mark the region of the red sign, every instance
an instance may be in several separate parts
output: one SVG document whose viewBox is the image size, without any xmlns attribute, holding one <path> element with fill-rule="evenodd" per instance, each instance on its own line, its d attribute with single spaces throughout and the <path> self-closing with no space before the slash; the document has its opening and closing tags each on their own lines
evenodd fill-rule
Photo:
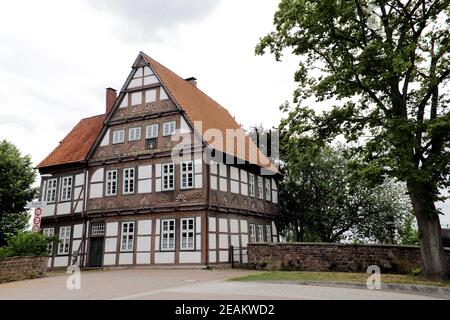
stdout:
<svg viewBox="0 0 450 320">
<path fill-rule="evenodd" d="M 35 211 L 35 216 L 40 216 L 42 214 L 42 210 L 40 208 L 36 208 Z"/>
<path fill-rule="evenodd" d="M 41 218 L 40 216 L 42 215 L 42 209 L 38 208 L 35 208 L 34 212 L 33 225 L 32 230 L 35 231 L 39 231 L 40 228 Z"/>
</svg>

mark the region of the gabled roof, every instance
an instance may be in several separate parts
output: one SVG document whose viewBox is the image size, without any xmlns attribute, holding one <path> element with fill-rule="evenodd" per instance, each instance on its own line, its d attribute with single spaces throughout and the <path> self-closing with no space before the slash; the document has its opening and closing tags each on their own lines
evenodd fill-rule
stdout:
<svg viewBox="0 0 450 320">
<path fill-rule="evenodd" d="M 192 124 L 196 121 L 202 121 L 201 133 L 202 138 L 206 130 L 213 129 L 218 129 L 222 134 L 223 139 L 216 137 L 210 141 L 206 141 L 211 147 L 224 153 L 244 160 L 257 165 L 274 172 L 278 173 L 277 169 L 267 158 L 245 133 L 240 126 L 227 110 L 199 89 L 147 55 L 141 52 L 141 56 L 148 62 L 150 66 L 179 107 L 185 111 L 188 118 Z M 242 129 L 237 131 L 236 135 L 245 142 L 245 148 L 238 148 L 236 143 L 232 144 L 227 144 L 223 141 L 226 137 L 226 129 Z M 250 150 L 255 150 L 257 154 L 251 154 Z"/>
<path fill-rule="evenodd" d="M 107 114 L 103 114 L 83 119 L 72 129 L 60 143 L 42 162 L 38 164 L 37 168 L 49 167 L 50 166 L 75 163 L 85 160 L 87 155 L 94 143 L 103 126 L 103 122 Z"/>
</svg>

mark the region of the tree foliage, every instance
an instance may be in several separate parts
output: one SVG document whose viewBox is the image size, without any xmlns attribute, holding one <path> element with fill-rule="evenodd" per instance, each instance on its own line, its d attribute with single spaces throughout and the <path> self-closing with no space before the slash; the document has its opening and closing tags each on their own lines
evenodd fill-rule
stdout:
<svg viewBox="0 0 450 320">
<path fill-rule="evenodd" d="M 48 237 L 40 233 L 34 232 L 19 232 L 7 239 L 7 245 L 0 248 L 0 258 L 3 258 L 17 256 L 43 256 L 49 254 L 48 248 L 48 244 L 57 239 L 54 237 Z"/>
<path fill-rule="evenodd" d="M 0 247 L 6 243 L 6 237 L 10 234 L 15 234 L 19 231 L 24 230 L 27 226 L 29 218 L 29 214 L 25 209 L 27 202 L 32 200 L 35 196 L 37 191 L 32 187 L 35 177 L 35 172 L 32 166 L 31 160 L 29 156 L 22 156 L 19 150 L 12 144 L 5 140 L 0 143 L 0 237 Z"/>
<path fill-rule="evenodd" d="M 294 76 L 299 85 L 294 95 L 297 104 L 293 106 L 284 105 L 282 109 L 287 115 L 279 127 L 291 136 L 307 136 L 322 144 L 339 136 L 354 144 L 354 151 L 365 158 L 364 165 L 359 168 L 360 173 L 380 184 L 387 175 L 405 181 L 420 231 L 424 272 L 427 277 L 448 278 L 445 253 L 442 244 L 438 211 L 434 203 L 441 200 L 438 189 L 450 185 L 447 177 L 450 171 L 450 133 L 449 92 L 448 87 L 450 68 L 450 61 L 448 17 L 449 0 L 282 0 L 274 17 L 275 30 L 262 38 L 256 49 L 257 54 L 262 54 L 268 49 L 279 61 L 285 48 L 291 49 L 293 54 L 300 56 L 299 67 Z M 321 113 L 308 106 L 311 101 L 328 102 L 331 108 Z"/>
<path fill-rule="evenodd" d="M 352 161 L 346 157 L 345 149 L 339 148 L 326 147 L 321 150 L 295 148 L 287 157 L 283 157 L 284 167 L 286 171 L 280 194 L 280 203 L 282 214 L 282 221 L 291 240 L 302 241 L 320 241 L 325 242 L 356 241 L 387 243 L 399 243 L 400 232 L 411 208 L 404 185 L 391 179 L 379 186 L 374 187 L 365 179 L 360 177 L 355 179 L 352 174 Z"/>
</svg>

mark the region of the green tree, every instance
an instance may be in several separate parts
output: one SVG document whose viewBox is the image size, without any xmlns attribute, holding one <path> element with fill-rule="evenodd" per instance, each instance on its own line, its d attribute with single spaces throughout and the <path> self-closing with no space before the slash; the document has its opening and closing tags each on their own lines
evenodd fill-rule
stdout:
<svg viewBox="0 0 450 320">
<path fill-rule="evenodd" d="M 32 185 L 35 179 L 35 172 L 32 166 L 31 160 L 29 156 L 22 156 L 19 150 L 12 144 L 5 140 L 0 143 L 0 236 L 0 247 L 6 244 L 6 239 L 8 235 L 12 235 L 26 228 L 29 220 L 29 215 L 25 208 L 27 202 L 32 200 L 35 196 L 37 191 Z"/>
<path fill-rule="evenodd" d="M 3 258 L 15 256 L 43 256 L 49 254 L 48 245 L 58 239 L 55 237 L 48 237 L 40 233 L 28 231 L 29 232 L 21 232 L 21 231 L 7 239 L 7 245 L 0 248 L 0 258 Z"/>
<path fill-rule="evenodd" d="M 338 242 L 344 240 L 351 240 L 361 242 L 395 243 L 399 242 L 399 230 L 402 226 L 410 209 L 410 204 L 404 184 L 388 179 L 382 185 L 373 187 L 362 177 L 355 179 L 352 174 L 352 161 L 346 158 L 345 148 L 338 148 L 326 147 L 320 150 L 297 147 L 289 153 L 282 152 L 285 172 L 285 177 L 280 189 L 281 223 L 286 229 L 286 236 L 289 240 L 306 241 Z"/>
<path fill-rule="evenodd" d="M 420 232 L 422 263 L 425 277 L 447 279 L 447 260 L 442 242 L 439 217 L 435 202 L 439 200 L 439 188 L 447 186 L 449 182 L 446 178 L 450 170 L 450 114 L 448 109 L 449 93 L 448 89 L 450 52 L 449 48 L 448 15 L 449 0 L 282 0 L 274 17 L 275 30 L 262 38 L 256 49 L 256 54 L 263 54 L 267 48 L 279 61 L 285 48 L 290 48 L 293 54 L 300 56 L 300 64 L 294 78 L 300 83 L 294 94 L 296 105 L 291 107 L 285 105 L 282 109 L 289 114 L 280 124 L 293 136 L 309 135 L 319 142 L 328 141 L 340 135 L 350 142 L 358 142 L 355 151 L 365 156 L 367 165 L 360 168 L 361 172 L 379 183 L 386 175 L 394 177 L 406 183 Z M 316 112 L 307 105 L 311 100 L 327 101 L 332 108 L 324 113 Z"/>
</svg>

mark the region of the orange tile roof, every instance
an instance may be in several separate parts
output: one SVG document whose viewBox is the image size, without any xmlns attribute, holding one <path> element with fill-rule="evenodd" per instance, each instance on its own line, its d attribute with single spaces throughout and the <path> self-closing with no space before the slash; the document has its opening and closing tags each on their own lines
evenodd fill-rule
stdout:
<svg viewBox="0 0 450 320">
<path fill-rule="evenodd" d="M 142 55 L 159 78 L 177 104 L 185 111 L 187 116 L 192 123 L 198 121 L 202 121 L 201 131 L 201 135 L 207 143 L 217 150 L 260 166 L 278 174 L 278 170 L 259 149 L 245 133 L 228 111 L 199 89 L 147 55 L 141 52 Z M 244 148 L 239 148 L 236 143 L 226 143 L 226 129 L 241 129 L 234 132 L 238 138 L 245 142 Z M 214 136 L 214 139 L 205 139 L 209 135 L 204 133 L 210 129 L 217 129 L 222 133 L 222 137 Z"/>
<path fill-rule="evenodd" d="M 67 164 L 79 162 L 85 160 L 90 150 L 102 128 L 106 114 L 104 114 L 82 119 L 60 143 L 37 167 L 39 169 L 55 165 Z"/>
</svg>

